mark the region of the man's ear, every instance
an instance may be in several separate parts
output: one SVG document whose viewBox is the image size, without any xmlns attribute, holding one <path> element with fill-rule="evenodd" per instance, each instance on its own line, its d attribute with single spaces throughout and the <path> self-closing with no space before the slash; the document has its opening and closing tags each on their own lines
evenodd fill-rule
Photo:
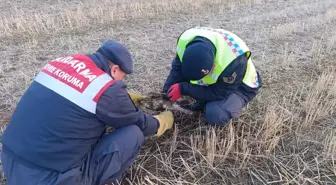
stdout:
<svg viewBox="0 0 336 185">
<path fill-rule="evenodd" d="M 115 70 L 115 65 L 110 65 L 110 72 L 112 77 L 114 77 L 114 76 L 116 69 Z"/>
<path fill-rule="evenodd" d="M 117 65 L 111 65 L 111 76 L 114 77 L 119 68 L 119 66 Z"/>
</svg>

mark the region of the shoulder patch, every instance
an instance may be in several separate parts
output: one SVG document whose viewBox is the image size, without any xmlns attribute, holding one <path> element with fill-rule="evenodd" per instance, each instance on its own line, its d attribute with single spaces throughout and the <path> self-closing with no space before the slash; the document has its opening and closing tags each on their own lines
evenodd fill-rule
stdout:
<svg viewBox="0 0 336 185">
<path fill-rule="evenodd" d="M 229 77 L 223 77 L 223 81 L 226 83 L 232 84 L 236 79 L 237 75 L 235 71 L 234 73 L 231 73 L 233 74 Z"/>
</svg>

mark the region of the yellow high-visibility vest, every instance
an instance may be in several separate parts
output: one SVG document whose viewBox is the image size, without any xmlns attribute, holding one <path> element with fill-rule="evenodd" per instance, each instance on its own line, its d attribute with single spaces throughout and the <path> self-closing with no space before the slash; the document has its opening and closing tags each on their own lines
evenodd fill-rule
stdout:
<svg viewBox="0 0 336 185">
<path fill-rule="evenodd" d="M 215 29 L 207 27 L 196 27 L 187 30 L 181 34 L 178 40 L 177 45 L 176 51 L 179 58 L 182 63 L 183 55 L 187 44 L 191 41 L 197 36 L 201 36 L 206 38 L 210 40 L 216 48 L 216 54 L 213 68 L 205 77 L 200 80 L 191 80 L 190 83 L 199 85 L 206 86 L 216 83 L 217 80 L 220 75 L 231 62 L 235 60 L 238 56 L 242 55 L 246 55 L 248 59 L 247 63 L 247 67 L 245 75 L 243 79 L 243 83 L 253 88 L 257 88 L 259 86 L 258 81 L 258 77 L 257 72 L 252 62 L 250 57 L 251 53 L 249 49 L 243 40 L 233 33 L 222 29 Z"/>
</svg>

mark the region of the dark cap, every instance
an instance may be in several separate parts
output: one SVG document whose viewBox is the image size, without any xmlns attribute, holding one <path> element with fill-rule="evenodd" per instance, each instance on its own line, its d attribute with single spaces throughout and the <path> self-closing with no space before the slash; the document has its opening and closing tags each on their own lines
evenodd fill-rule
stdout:
<svg viewBox="0 0 336 185">
<path fill-rule="evenodd" d="M 207 40 L 203 39 L 198 39 L 196 40 L 191 42 L 186 48 L 183 56 L 181 65 L 182 73 L 185 78 L 189 80 L 199 80 L 206 76 L 211 70 L 214 64 L 215 58 L 215 48 L 211 42 Z"/>
<path fill-rule="evenodd" d="M 119 66 L 126 74 L 130 74 L 133 73 L 133 61 L 130 53 L 128 49 L 122 44 L 116 41 L 109 40 L 105 42 L 104 42 L 102 46 L 98 49 L 98 53 L 99 52 L 102 54 L 109 60 L 113 63 Z"/>
</svg>

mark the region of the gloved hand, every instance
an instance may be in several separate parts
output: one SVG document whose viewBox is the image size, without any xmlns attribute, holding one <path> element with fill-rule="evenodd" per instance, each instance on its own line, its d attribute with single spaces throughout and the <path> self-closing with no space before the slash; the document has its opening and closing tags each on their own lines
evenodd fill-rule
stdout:
<svg viewBox="0 0 336 185">
<path fill-rule="evenodd" d="M 168 91 L 168 96 L 172 102 L 174 102 L 178 100 L 180 98 L 181 98 L 180 86 L 179 83 L 176 83 L 170 87 Z"/>
<path fill-rule="evenodd" d="M 161 136 L 166 130 L 171 129 L 174 121 L 174 117 L 171 111 L 167 111 L 163 112 L 158 115 L 152 116 L 159 120 L 159 125 L 160 125 L 156 135 L 159 136 Z"/>
<path fill-rule="evenodd" d="M 128 91 L 128 95 L 129 94 L 131 98 L 134 103 L 135 104 L 136 104 L 141 100 L 147 97 L 145 96 L 143 96 L 130 91 Z"/>
</svg>

